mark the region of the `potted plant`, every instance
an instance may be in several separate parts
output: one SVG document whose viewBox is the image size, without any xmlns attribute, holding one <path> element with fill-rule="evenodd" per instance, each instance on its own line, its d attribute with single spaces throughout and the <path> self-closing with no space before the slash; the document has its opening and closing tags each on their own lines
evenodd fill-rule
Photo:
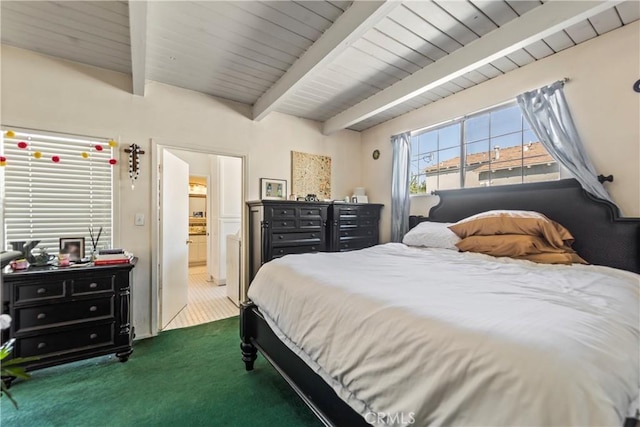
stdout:
<svg viewBox="0 0 640 427">
<path fill-rule="evenodd" d="M 0 346 L 0 397 L 5 393 L 17 410 L 18 406 L 16 401 L 9 392 L 9 388 L 11 381 L 16 378 L 26 379 L 30 379 L 30 374 L 27 373 L 24 367 L 20 366 L 23 363 L 38 359 L 37 357 L 15 358 L 5 361 L 13 349 L 13 344 L 16 340 L 12 338 Z M 5 314 L 0 315 L 0 329 L 5 329 L 9 327 L 11 322 L 11 317 Z"/>
</svg>

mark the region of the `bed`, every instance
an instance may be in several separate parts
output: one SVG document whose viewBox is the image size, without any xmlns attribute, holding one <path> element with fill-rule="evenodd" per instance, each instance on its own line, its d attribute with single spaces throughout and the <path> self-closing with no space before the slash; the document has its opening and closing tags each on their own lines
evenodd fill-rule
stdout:
<svg viewBox="0 0 640 427">
<path fill-rule="evenodd" d="M 553 266 L 547 270 L 532 263 L 442 250 L 422 250 L 394 243 L 344 254 L 330 253 L 284 257 L 261 268 L 248 293 L 254 300 L 241 305 L 241 350 L 247 370 L 252 370 L 258 349 L 326 425 L 483 425 L 543 424 L 622 425 L 631 402 L 638 393 L 638 290 L 640 219 L 620 218 L 615 207 L 584 192 L 575 180 L 439 192 L 440 203 L 430 211 L 428 221 L 453 222 L 494 208 L 538 211 L 568 228 L 576 239 L 574 247 L 584 259 L 599 266 Z M 576 307 L 568 307 L 565 296 L 552 294 L 538 300 L 541 275 L 547 275 L 574 299 Z M 489 264 L 496 279 L 474 288 L 469 280 Z M 491 294 L 501 294 L 501 301 L 493 300 Z M 413 225 L 427 218 L 413 217 Z"/>
</svg>

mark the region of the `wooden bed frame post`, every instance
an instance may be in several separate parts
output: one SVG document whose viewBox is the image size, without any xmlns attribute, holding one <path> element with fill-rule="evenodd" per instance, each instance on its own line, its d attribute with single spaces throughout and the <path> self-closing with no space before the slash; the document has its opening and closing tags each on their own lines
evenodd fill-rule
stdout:
<svg viewBox="0 0 640 427">
<path fill-rule="evenodd" d="M 250 339 L 256 337 L 256 326 L 252 316 L 249 315 L 250 311 L 256 306 L 252 303 L 242 303 L 240 307 L 240 330 L 241 342 L 240 346 L 242 354 L 242 359 L 245 364 L 246 370 L 249 371 L 253 370 L 255 361 L 257 357 L 257 349 Z"/>
</svg>

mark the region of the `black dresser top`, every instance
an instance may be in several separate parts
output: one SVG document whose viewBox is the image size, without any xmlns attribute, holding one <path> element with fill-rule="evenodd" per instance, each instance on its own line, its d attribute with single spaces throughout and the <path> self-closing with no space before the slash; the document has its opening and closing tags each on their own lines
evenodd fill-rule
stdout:
<svg viewBox="0 0 640 427">
<path fill-rule="evenodd" d="M 129 263 L 123 264 L 114 264 L 94 266 L 91 262 L 83 265 L 74 265 L 66 267 L 60 267 L 56 265 L 36 266 L 31 266 L 27 269 L 17 270 L 13 270 L 8 266 L 2 270 L 2 274 L 3 278 L 14 278 L 35 275 L 39 274 L 56 273 L 87 272 L 93 272 L 102 270 L 117 269 L 131 269 L 136 265 L 138 258 L 134 256 Z"/>
</svg>

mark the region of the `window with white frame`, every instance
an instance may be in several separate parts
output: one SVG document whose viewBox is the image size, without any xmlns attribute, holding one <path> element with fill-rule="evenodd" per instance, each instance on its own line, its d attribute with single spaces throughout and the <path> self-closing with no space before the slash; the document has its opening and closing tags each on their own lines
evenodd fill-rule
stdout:
<svg viewBox="0 0 640 427">
<path fill-rule="evenodd" d="M 517 104 L 514 103 L 487 111 L 467 116 L 446 124 L 426 129 L 411 135 L 411 169 L 410 194 L 427 194 L 434 190 L 512 184 L 556 180 L 560 178 L 559 166 L 549 154 L 530 127 Z"/>
<path fill-rule="evenodd" d="M 11 129 L 3 127 L 0 148 L 2 164 L 0 171 L 3 222 L 2 239 L 4 248 L 11 249 L 11 242 L 40 240 L 38 247 L 52 254 L 58 253 L 60 238 L 85 238 L 85 256 L 89 254 L 91 244 L 90 227 L 94 230 L 94 238 L 102 226 L 102 231 L 97 248 L 111 247 L 113 243 L 113 229 L 114 181 L 117 150 L 113 150 L 114 142 L 104 138 L 73 136 L 43 131 Z"/>
</svg>

